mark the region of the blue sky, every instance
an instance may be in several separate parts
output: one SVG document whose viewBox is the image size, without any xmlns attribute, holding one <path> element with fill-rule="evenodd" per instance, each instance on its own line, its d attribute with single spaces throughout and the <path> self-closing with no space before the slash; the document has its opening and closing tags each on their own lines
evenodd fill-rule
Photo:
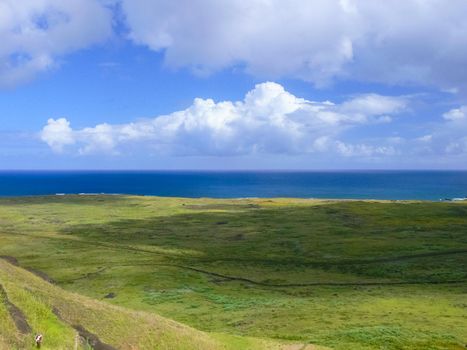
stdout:
<svg viewBox="0 0 467 350">
<path fill-rule="evenodd" d="M 149 1 L 141 0 L 77 0 L 66 2 L 56 0 L 26 1 L 0 0 L 0 169 L 467 169 L 467 22 L 464 17 L 467 7 L 464 1 L 452 0 L 449 7 L 441 0 L 421 2 L 414 0 L 389 2 L 354 0 L 268 1 L 212 0 Z"/>
</svg>

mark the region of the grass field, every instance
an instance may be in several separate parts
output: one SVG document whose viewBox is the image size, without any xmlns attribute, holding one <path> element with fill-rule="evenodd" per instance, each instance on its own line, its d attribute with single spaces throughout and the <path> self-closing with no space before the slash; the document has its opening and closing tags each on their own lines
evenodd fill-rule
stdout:
<svg viewBox="0 0 467 350">
<path fill-rule="evenodd" d="M 308 343 L 336 349 L 464 349 L 467 342 L 467 203 L 323 201 L 292 199 L 270 199 L 226 200 L 116 196 L 54 196 L 0 199 L 0 254 L 18 259 L 20 266 L 43 272 L 56 282 L 55 290 L 42 305 L 54 305 L 55 294 L 73 296 L 112 310 L 114 306 L 124 314 L 141 311 L 148 317 L 155 317 L 167 323 L 169 319 L 185 324 L 186 336 L 220 347 L 237 349 L 272 348 L 283 342 L 295 343 L 297 349 Z M 15 274 L 0 272 L 0 283 L 14 294 L 35 297 L 41 293 L 41 288 L 27 290 L 27 282 L 11 282 Z M 110 343 L 115 344 L 110 333 L 88 319 L 89 327 Z M 0 328 L 13 330 L 6 311 L 0 308 Z M 0 331 L 0 342 L 11 344 L 22 340 L 8 339 Z M 59 322 L 64 331 L 73 336 L 74 329 Z M 268 344 L 244 336 L 275 340 Z M 153 343 L 152 348 L 172 348 L 165 345 Z M 130 315 L 118 324 L 125 325 Z"/>
<path fill-rule="evenodd" d="M 208 334 L 151 313 L 131 310 L 88 298 L 74 293 L 64 291 L 58 287 L 48 283 L 32 273 L 0 259 L 0 278 L 2 282 L 0 295 L 0 349 L 5 350 L 34 348 L 33 334 L 42 333 L 46 340 L 41 348 L 53 350 L 61 349 L 66 350 L 74 349 L 89 350 L 140 349 L 213 350 L 260 349 L 287 350 L 294 346 L 272 341 L 219 334 Z M 300 347 L 304 344 L 295 344 Z"/>
</svg>

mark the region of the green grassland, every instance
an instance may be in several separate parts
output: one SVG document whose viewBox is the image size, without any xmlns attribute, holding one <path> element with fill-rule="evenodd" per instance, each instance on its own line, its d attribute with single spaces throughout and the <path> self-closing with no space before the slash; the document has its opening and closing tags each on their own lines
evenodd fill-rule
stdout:
<svg viewBox="0 0 467 350">
<path fill-rule="evenodd" d="M 35 348 L 32 334 L 43 333 L 46 340 L 43 344 L 42 349 L 84 350 L 140 349 L 214 350 L 259 349 L 287 350 L 291 346 L 272 341 L 220 334 L 208 334 L 151 313 L 132 310 L 112 305 L 73 293 L 65 291 L 54 285 L 46 282 L 32 273 L 0 259 L 0 281 L 2 281 L 2 293 L 0 307 L 0 350 L 29 349 Z M 25 331 L 18 327 L 10 313 L 11 306 L 6 305 L 5 300 L 21 312 L 21 318 L 25 319 L 29 330 Z M 89 334 L 99 337 L 99 344 Z"/>
<path fill-rule="evenodd" d="M 50 293 L 27 286 L 26 281 L 12 283 L 13 275 L 1 272 L 6 263 L 0 266 L 0 282 L 9 294 L 16 295 L 18 303 L 27 296 L 42 299 L 37 308 L 50 316 L 50 305 L 64 307 L 60 295 L 111 310 L 123 310 L 118 326 L 132 330 L 131 313 L 142 313 L 166 323 L 174 321 L 184 330 L 172 347 L 159 336 L 134 343 L 133 348 L 166 349 L 189 349 L 183 342 L 193 336 L 192 348 L 272 349 L 282 343 L 295 343 L 289 349 L 300 349 L 307 343 L 337 349 L 464 349 L 467 342 L 467 203 L 352 201 L 328 201 L 289 199 L 234 199 L 228 200 L 117 196 L 53 196 L 0 199 L 0 255 L 18 258 L 20 266 L 45 273 L 56 283 Z M 88 315 L 79 320 L 108 343 L 117 346 L 112 331 L 93 323 L 93 318 Z M 13 329 L 5 311 L 0 308 L 0 329 Z M 75 330 L 51 316 L 64 333 L 74 334 Z M 0 330 L 0 343 L 12 344 L 21 340 L 8 339 Z M 23 302 L 27 310 L 37 307 Z M 177 336 L 168 330 L 167 339 Z"/>
</svg>

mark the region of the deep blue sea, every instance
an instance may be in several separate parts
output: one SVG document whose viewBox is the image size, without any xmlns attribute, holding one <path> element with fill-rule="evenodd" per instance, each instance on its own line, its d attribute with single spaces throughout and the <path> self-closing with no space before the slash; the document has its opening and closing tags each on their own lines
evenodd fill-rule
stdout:
<svg viewBox="0 0 467 350">
<path fill-rule="evenodd" d="M 20 196 L 91 193 L 126 194 L 191 197 L 208 197 L 225 198 L 248 197 L 286 197 L 319 198 L 385 199 L 406 199 L 437 200 L 458 197 L 467 197 L 467 171 L 340 171 L 306 172 L 280 171 L 210 172 L 180 171 L 4 171 L 0 173 L 0 196 Z"/>
</svg>

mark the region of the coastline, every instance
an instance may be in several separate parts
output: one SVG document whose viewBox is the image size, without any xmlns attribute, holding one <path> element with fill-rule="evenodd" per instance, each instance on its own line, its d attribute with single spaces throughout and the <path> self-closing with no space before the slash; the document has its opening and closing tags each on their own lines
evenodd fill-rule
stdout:
<svg viewBox="0 0 467 350">
<path fill-rule="evenodd" d="M 467 198 L 445 198 L 436 200 L 424 199 L 390 199 L 368 198 L 343 198 L 293 197 L 208 197 L 204 196 L 196 197 L 153 195 L 140 194 L 122 193 L 57 193 L 55 194 L 37 194 L 15 195 L 8 196 L 0 195 L 0 200 L 7 199 L 30 199 L 47 198 L 65 198 L 69 199 L 78 198 L 86 198 L 86 197 L 99 199 L 99 197 L 108 197 L 137 198 L 158 199 L 156 198 L 165 199 L 190 200 L 227 201 L 257 201 L 261 202 L 274 201 L 318 202 L 326 202 L 333 203 L 340 202 L 393 203 L 414 203 L 418 202 L 423 203 L 467 203 Z"/>
<path fill-rule="evenodd" d="M 260 171 L 256 172 L 180 172 L 168 171 L 162 172 L 98 171 L 4 172 L 0 172 L 0 197 L 7 197 L 42 195 L 66 195 L 70 194 L 93 195 L 127 195 L 194 198 L 301 198 L 347 200 L 426 200 L 430 201 L 461 200 L 467 198 L 467 172 L 437 171 L 357 171 L 299 172 Z"/>
</svg>

